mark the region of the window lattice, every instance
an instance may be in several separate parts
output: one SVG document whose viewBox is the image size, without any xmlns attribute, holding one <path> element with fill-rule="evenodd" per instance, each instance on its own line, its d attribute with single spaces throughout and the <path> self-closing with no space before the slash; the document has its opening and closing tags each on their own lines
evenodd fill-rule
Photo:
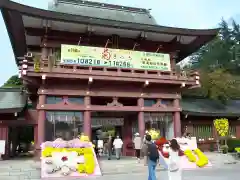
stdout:
<svg viewBox="0 0 240 180">
<path fill-rule="evenodd" d="M 198 137 L 196 138 L 201 138 L 205 139 L 212 138 L 213 136 L 213 129 L 212 125 L 194 125 L 193 128 L 193 136 Z"/>
</svg>

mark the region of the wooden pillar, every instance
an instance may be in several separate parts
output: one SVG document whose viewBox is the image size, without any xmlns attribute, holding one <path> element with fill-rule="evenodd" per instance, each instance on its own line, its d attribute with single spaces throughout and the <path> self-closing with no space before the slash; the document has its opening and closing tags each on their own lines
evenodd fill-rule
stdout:
<svg viewBox="0 0 240 180">
<path fill-rule="evenodd" d="M 90 136 L 89 137 L 90 140 L 91 138 L 91 112 L 89 110 L 85 110 L 87 111 L 84 111 L 84 116 L 83 131 L 84 135 Z M 91 97 L 87 96 L 84 99 L 84 104 L 86 108 L 86 109 L 90 108 L 90 103 L 91 105 L 90 98 Z"/>
<path fill-rule="evenodd" d="M 174 128 L 174 137 L 180 137 L 182 136 L 181 129 L 181 125 L 180 112 L 178 111 L 176 112 L 174 112 L 173 120 Z M 174 99 L 173 105 L 175 106 L 173 107 L 180 108 L 179 99 Z"/>
<path fill-rule="evenodd" d="M 240 124 L 238 122 L 236 125 L 236 138 L 238 138 L 239 140 L 240 136 Z"/>
<path fill-rule="evenodd" d="M 39 158 L 41 154 L 41 145 L 45 140 L 45 122 L 46 118 L 45 114 L 45 110 L 39 109 L 38 112 L 38 118 L 37 135 L 36 150 L 36 154 Z M 46 95 L 41 95 L 40 93 L 39 98 L 39 103 L 38 101 L 39 107 L 44 107 L 44 105 L 46 102 Z"/>
<path fill-rule="evenodd" d="M 38 127 L 36 124 L 34 127 L 34 149 L 36 150 L 37 149 L 38 135 Z"/>
<path fill-rule="evenodd" d="M 145 112 L 142 111 L 138 112 L 138 127 L 140 136 L 143 138 L 145 134 L 145 124 L 144 117 L 144 113 Z M 138 101 L 138 106 L 141 107 L 142 110 L 144 107 L 144 100 L 143 98 L 139 98 Z"/>
</svg>

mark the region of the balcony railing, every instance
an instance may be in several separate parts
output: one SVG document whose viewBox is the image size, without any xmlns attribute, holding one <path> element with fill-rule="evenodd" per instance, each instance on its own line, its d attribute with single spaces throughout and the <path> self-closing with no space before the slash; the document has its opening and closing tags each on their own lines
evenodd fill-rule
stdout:
<svg viewBox="0 0 240 180">
<path fill-rule="evenodd" d="M 34 72 L 51 73 L 49 72 L 56 73 L 76 74 L 89 75 L 99 75 L 99 76 L 103 75 L 127 77 L 140 78 L 164 79 L 169 80 L 191 81 L 192 82 L 198 84 L 199 78 L 199 73 L 195 72 L 175 71 L 174 70 L 170 71 L 160 71 L 148 70 L 128 69 L 124 68 L 100 67 L 85 66 L 65 64 L 61 64 L 60 61 L 55 61 L 54 57 L 51 57 L 47 59 L 42 59 L 40 58 L 38 62 L 34 62 L 33 58 L 27 58 L 24 60 L 20 60 L 19 64 L 20 64 L 19 70 L 27 69 L 28 72 Z"/>
</svg>

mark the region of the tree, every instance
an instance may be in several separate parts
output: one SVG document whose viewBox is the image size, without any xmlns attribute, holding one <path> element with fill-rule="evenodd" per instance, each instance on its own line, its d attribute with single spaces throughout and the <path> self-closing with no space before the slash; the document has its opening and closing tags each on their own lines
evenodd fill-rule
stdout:
<svg viewBox="0 0 240 180">
<path fill-rule="evenodd" d="M 18 75 L 12 75 L 14 76 L 10 77 L 2 87 L 21 87 L 23 85 L 21 79 L 19 79 Z"/>
<path fill-rule="evenodd" d="M 194 90 L 189 90 L 183 93 L 183 95 L 188 94 L 194 95 L 211 98 L 211 99 L 218 100 L 224 103 L 231 98 L 240 98 L 240 35 L 240 28 L 238 24 L 233 20 L 230 27 L 226 21 L 222 20 L 222 21 L 219 25 L 220 29 L 219 34 L 213 41 L 204 46 L 197 52 L 191 57 L 190 65 L 192 70 L 193 69 L 200 71 L 200 79 L 202 87 L 198 89 Z"/>
<path fill-rule="evenodd" d="M 211 72 L 209 72 L 201 70 L 200 73 L 200 78 L 201 88 L 188 90 L 183 92 L 183 96 L 191 96 L 204 97 L 219 101 L 222 103 L 226 103 L 227 101 L 228 100 L 234 98 L 239 97 L 239 87 L 237 77 L 236 77 L 232 75 L 224 69 L 220 68 L 218 68 Z"/>
<path fill-rule="evenodd" d="M 211 42 L 204 46 L 197 52 L 191 57 L 191 63 L 193 68 L 198 68 L 206 70 L 210 70 L 210 71 L 216 68 L 224 68 L 230 72 L 231 73 L 239 73 L 239 66 L 235 66 L 238 62 L 240 65 L 240 62 L 236 60 L 238 60 L 240 56 L 239 39 L 240 41 L 240 29 L 238 24 L 237 24 L 233 19 L 232 24 L 230 29 L 229 26 L 226 21 L 222 20 L 223 21 L 219 24 L 220 30 L 218 36 Z"/>
<path fill-rule="evenodd" d="M 233 75 L 232 75 L 225 70 L 226 69 L 219 68 L 212 72 L 206 73 L 202 72 L 202 77 L 201 75 L 202 80 L 201 81 L 202 85 L 202 89 L 204 93 L 207 97 L 212 99 L 221 101 L 222 103 L 226 103 L 227 101 L 228 100 L 234 97 L 234 96 L 238 90 L 237 82 L 236 81 Z"/>
</svg>

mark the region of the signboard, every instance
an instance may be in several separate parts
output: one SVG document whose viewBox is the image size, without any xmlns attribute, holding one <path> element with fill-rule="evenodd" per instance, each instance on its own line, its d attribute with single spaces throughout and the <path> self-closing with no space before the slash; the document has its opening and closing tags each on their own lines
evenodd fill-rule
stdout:
<svg viewBox="0 0 240 180">
<path fill-rule="evenodd" d="M 123 126 L 124 122 L 124 119 L 122 118 L 92 118 L 92 126 Z"/>
<path fill-rule="evenodd" d="M 157 53 L 147 52 L 135 51 L 115 49 L 108 48 L 92 47 L 87 46 L 65 45 L 61 45 L 61 64 L 73 64 L 87 66 L 105 67 L 124 68 L 138 69 L 147 70 L 152 70 L 169 71 L 171 70 L 170 61 L 170 55 L 168 54 Z"/>
<path fill-rule="evenodd" d="M 187 149 L 189 149 L 193 150 L 197 149 L 197 141 L 196 137 L 193 137 L 189 138 L 176 138 L 178 143 L 179 144 L 181 149 L 184 151 Z"/>
</svg>

